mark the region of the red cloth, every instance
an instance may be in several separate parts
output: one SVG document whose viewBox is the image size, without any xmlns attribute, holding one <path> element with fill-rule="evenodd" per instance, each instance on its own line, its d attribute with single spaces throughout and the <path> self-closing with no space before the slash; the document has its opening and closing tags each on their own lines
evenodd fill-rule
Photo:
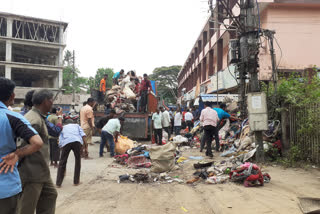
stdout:
<svg viewBox="0 0 320 214">
<path fill-rule="evenodd" d="M 141 85 L 140 83 L 137 83 L 135 87 L 135 93 L 138 94 L 140 93 L 140 89 Z"/>
<path fill-rule="evenodd" d="M 142 80 L 141 83 L 140 89 L 141 91 L 145 91 L 152 87 L 151 84 L 150 80 L 144 81 L 146 80 Z"/>
</svg>

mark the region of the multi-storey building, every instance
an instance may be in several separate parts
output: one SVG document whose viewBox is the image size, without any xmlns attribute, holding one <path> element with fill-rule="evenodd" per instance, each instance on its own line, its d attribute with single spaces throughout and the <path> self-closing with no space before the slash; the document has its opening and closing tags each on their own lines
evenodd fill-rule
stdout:
<svg viewBox="0 0 320 214">
<path fill-rule="evenodd" d="M 65 47 L 65 32 L 68 24 L 63 22 L 36 18 L 0 12 L 0 75 L 12 80 L 17 84 L 16 93 L 16 97 L 18 101 L 24 98 L 25 93 L 32 88 L 48 88 L 52 90 L 57 90 L 62 86 L 63 70 L 63 51 Z"/>
<path fill-rule="evenodd" d="M 318 40 L 320 33 L 320 0 L 258 0 L 260 16 L 261 28 L 275 31 L 275 43 L 277 66 L 279 72 L 301 71 L 314 65 L 320 65 L 319 56 L 320 44 Z M 234 77 L 235 66 L 228 64 L 229 41 L 236 38 L 236 32 L 232 27 L 232 20 L 223 18 L 221 14 L 223 9 L 217 5 L 214 9 L 214 17 L 208 19 L 178 76 L 179 95 L 180 99 L 186 101 L 194 99 L 201 93 L 213 93 L 218 90 L 221 93 L 237 93 L 237 82 Z M 272 68 L 268 42 L 262 37 L 259 58 L 259 79 L 267 81 L 271 79 Z M 240 14 L 240 9 L 236 0 L 229 0 L 229 6 L 236 17 Z"/>
</svg>

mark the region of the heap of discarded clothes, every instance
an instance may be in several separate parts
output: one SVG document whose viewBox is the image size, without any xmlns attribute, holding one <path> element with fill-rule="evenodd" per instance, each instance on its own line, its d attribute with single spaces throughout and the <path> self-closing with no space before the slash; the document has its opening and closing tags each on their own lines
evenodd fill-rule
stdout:
<svg viewBox="0 0 320 214">
<path fill-rule="evenodd" d="M 150 156 L 148 151 L 146 151 L 147 146 L 145 145 L 141 145 L 129 149 L 123 154 L 118 155 L 114 156 L 116 162 L 122 165 L 125 165 L 130 168 L 147 168 L 151 167 L 151 163 Z"/>
</svg>

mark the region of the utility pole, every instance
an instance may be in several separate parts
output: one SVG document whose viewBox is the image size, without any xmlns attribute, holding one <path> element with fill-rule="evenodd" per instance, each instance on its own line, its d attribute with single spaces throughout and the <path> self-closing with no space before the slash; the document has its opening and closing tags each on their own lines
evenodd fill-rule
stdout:
<svg viewBox="0 0 320 214">
<path fill-rule="evenodd" d="M 75 108 L 75 52 L 73 49 L 73 67 L 72 72 L 73 70 L 73 76 L 72 80 L 73 84 L 72 82 L 73 90 L 72 88 L 73 92 L 72 101 L 72 106 L 74 110 Z"/>
<path fill-rule="evenodd" d="M 215 11 L 212 6 L 212 0 L 209 0 L 209 7 L 212 13 L 218 12 L 218 16 L 223 18 L 218 22 L 223 24 L 223 19 L 230 19 L 233 27 L 237 29 L 238 35 L 237 41 L 234 41 L 235 47 L 233 51 L 237 53 L 234 58 L 230 60 L 236 63 L 240 81 L 239 86 L 239 91 L 240 99 L 239 105 L 242 119 L 247 117 L 246 79 L 248 75 L 249 81 L 249 92 L 260 92 L 260 88 L 258 76 L 258 65 L 259 43 L 260 35 L 262 32 L 260 28 L 260 17 L 258 23 L 257 15 L 255 14 L 255 10 L 259 11 L 257 0 L 241 0 L 236 3 L 240 8 L 240 15 L 236 17 L 233 15 L 229 0 L 215 0 L 218 11 Z M 256 154 L 256 158 L 258 162 L 264 162 L 264 154 L 262 136 L 262 131 L 254 131 L 255 141 L 258 146 Z M 275 62 L 273 61 L 272 63 L 273 71 L 275 68 Z M 274 60 L 273 47 L 271 53 Z M 225 26 L 227 30 L 229 28 Z"/>
</svg>

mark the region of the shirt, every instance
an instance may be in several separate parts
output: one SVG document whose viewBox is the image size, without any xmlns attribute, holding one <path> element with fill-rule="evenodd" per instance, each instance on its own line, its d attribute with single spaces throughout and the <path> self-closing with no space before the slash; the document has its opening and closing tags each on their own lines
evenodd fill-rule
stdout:
<svg viewBox="0 0 320 214">
<path fill-rule="evenodd" d="M 119 119 L 117 118 L 113 119 L 110 119 L 107 123 L 102 129 L 102 131 L 105 131 L 112 135 L 114 135 L 115 132 L 120 132 L 121 125 Z"/>
<path fill-rule="evenodd" d="M 21 137 L 27 141 L 33 136 L 38 134 L 32 127 L 28 121 L 21 115 L 15 112 L 9 111 L 5 104 L 0 101 L 0 134 L 1 138 L 0 143 L 0 164 L 3 160 L 1 158 L 13 152 L 17 149 L 15 139 L 17 137 Z M 22 190 L 20 176 L 17 167 L 18 164 L 16 164 L 12 173 L 10 171 L 5 174 L 3 171 L 0 175 L 0 199 L 7 198 L 15 195 L 21 192 Z"/>
<path fill-rule="evenodd" d="M 79 143 L 83 144 L 83 140 L 82 137 L 86 136 L 82 128 L 77 124 L 69 124 L 64 126 L 59 138 L 59 146 L 60 148 L 70 143 L 77 142 L 81 142 Z"/>
<path fill-rule="evenodd" d="M 152 115 L 152 119 L 154 127 L 154 129 L 162 129 L 162 115 L 160 111 L 159 113 L 155 113 Z"/>
<path fill-rule="evenodd" d="M 140 89 L 141 85 L 140 83 L 137 83 L 135 87 L 135 93 L 138 94 L 140 93 Z"/>
<path fill-rule="evenodd" d="M 200 122 L 202 122 L 204 127 L 205 126 L 210 125 L 216 127 L 219 119 L 218 116 L 217 112 L 211 108 L 210 107 L 206 107 L 208 108 L 203 109 L 200 116 Z"/>
<path fill-rule="evenodd" d="M 229 114 L 222 109 L 220 108 L 213 108 L 217 113 L 220 120 L 221 120 L 225 118 L 230 118 L 230 114 Z"/>
<path fill-rule="evenodd" d="M 151 89 L 152 88 L 150 80 L 144 81 L 146 80 L 142 80 L 141 83 L 140 90 L 142 91 L 146 91 L 150 88 Z"/>
<path fill-rule="evenodd" d="M 92 125 L 94 128 L 94 119 L 93 110 L 91 106 L 87 104 L 86 106 L 85 104 L 85 106 L 81 108 L 80 113 L 80 123 L 82 128 L 85 129 L 90 129 L 90 126 L 88 121 L 90 120 L 88 119 L 92 119 L 91 122 L 92 120 Z"/>
<path fill-rule="evenodd" d="M 115 79 L 119 79 L 121 75 L 120 76 L 120 72 L 116 72 L 113 76 L 112 78 Z"/>
<path fill-rule="evenodd" d="M 34 107 L 24 116 L 30 123 L 34 129 L 38 132 L 40 136 L 43 141 L 43 145 L 40 150 L 30 155 L 23 157 L 20 162 L 18 167 L 20 175 L 22 182 L 46 182 L 51 179 L 50 172 L 48 165 L 49 159 L 49 151 L 48 132 L 45 120 L 45 115 L 42 115 L 40 111 Z M 20 145 L 24 146 L 28 144 L 24 139 Z"/>
<path fill-rule="evenodd" d="M 185 115 L 185 121 L 192 121 L 193 120 L 193 116 L 191 112 L 187 112 Z"/>
<path fill-rule="evenodd" d="M 58 116 L 54 115 L 50 115 L 47 119 L 47 121 L 54 125 L 58 125 Z M 49 139 L 56 139 L 59 137 L 57 136 L 51 136 L 50 133 L 49 134 L 50 136 L 49 135 Z M 48 130 L 48 133 L 49 131 L 49 129 L 47 126 Z"/>
<path fill-rule="evenodd" d="M 100 88 L 99 86 L 100 92 L 106 92 L 106 81 L 103 77 L 103 79 L 101 79 L 100 84 Z"/>
<path fill-rule="evenodd" d="M 198 119 L 200 117 L 200 113 L 199 109 L 197 109 L 192 112 L 194 119 Z"/>
<path fill-rule="evenodd" d="M 169 127 L 170 125 L 170 120 L 171 122 L 170 117 L 170 115 L 168 111 L 166 109 L 163 113 L 162 111 L 162 126 L 165 127 Z"/>
<path fill-rule="evenodd" d="M 175 115 L 174 120 L 174 126 L 181 126 L 182 116 L 183 115 L 179 112 L 178 111 Z"/>
</svg>

